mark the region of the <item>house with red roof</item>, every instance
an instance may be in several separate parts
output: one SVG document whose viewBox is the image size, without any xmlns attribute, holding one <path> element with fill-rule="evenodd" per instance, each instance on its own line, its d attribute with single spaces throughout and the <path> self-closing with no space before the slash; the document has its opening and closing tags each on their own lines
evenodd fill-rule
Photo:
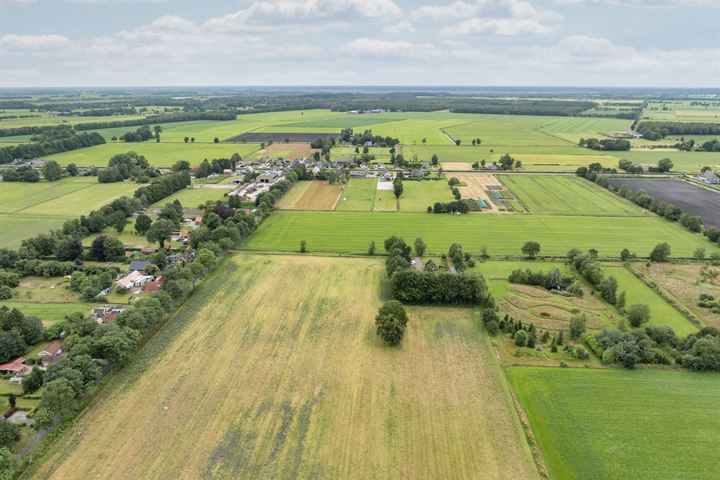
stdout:
<svg viewBox="0 0 720 480">
<path fill-rule="evenodd" d="M 143 285 L 142 291 L 147 293 L 151 293 L 159 291 L 162 287 L 164 283 L 164 279 L 162 276 L 158 276 L 151 281 Z"/>
<path fill-rule="evenodd" d="M 16 376 L 24 375 L 30 372 L 31 368 L 25 364 L 26 358 L 20 357 L 10 362 L 0 365 L 0 374 L 12 374 Z"/>
</svg>

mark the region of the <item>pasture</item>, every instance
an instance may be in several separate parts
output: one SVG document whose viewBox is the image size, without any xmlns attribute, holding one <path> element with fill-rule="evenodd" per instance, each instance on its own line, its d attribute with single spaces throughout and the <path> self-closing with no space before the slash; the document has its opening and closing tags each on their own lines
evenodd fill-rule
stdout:
<svg viewBox="0 0 720 480">
<path fill-rule="evenodd" d="M 116 373 L 80 417 L 38 456 L 25 477 L 78 479 L 91 477 L 154 478 L 397 478 L 399 472 L 408 478 L 440 478 L 533 479 L 538 477 L 501 373 L 473 309 L 410 306 L 408 330 L 399 349 L 384 346 L 374 333 L 374 316 L 381 301 L 379 284 L 385 274 L 381 260 L 289 256 L 256 256 L 239 254 L 223 263 L 125 369 Z"/>
<path fill-rule="evenodd" d="M 696 247 L 705 247 L 708 253 L 720 252 L 719 248 L 698 235 L 689 233 L 678 225 L 654 216 L 640 217 L 607 217 L 528 215 L 463 215 L 412 213 L 387 214 L 356 212 L 322 212 L 280 211 L 263 221 L 256 233 L 245 243 L 246 248 L 253 250 L 296 251 L 301 240 L 306 240 L 309 251 L 364 253 L 371 240 L 380 245 L 384 239 L 392 235 L 399 235 L 409 240 L 422 236 L 427 244 L 429 253 L 445 253 L 454 241 L 463 244 L 465 250 L 477 254 L 483 246 L 487 246 L 491 255 L 506 255 L 519 256 L 522 245 L 530 239 L 541 243 L 541 255 L 564 256 L 573 246 L 585 250 L 596 247 L 602 256 L 618 256 L 622 248 L 629 248 L 641 256 L 647 256 L 657 243 L 665 241 L 671 244 L 673 257 L 690 257 Z"/>
<path fill-rule="evenodd" d="M 655 480 L 693 479 L 710 480 L 720 476 L 720 451 L 717 447 L 720 436 L 720 416 L 715 414 L 720 397 L 720 375 L 716 373 L 695 373 L 678 371 L 527 367 L 507 368 L 507 375 L 525 411 L 552 478 L 619 480 L 629 478 Z"/>
<path fill-rule="evenodd" d="M 336 210 L 341 211 L 371 211 L 373 208 L 376 190 L 377 180 L 373 178 L 369 179 L 351 179 L 349 183 L 345 185 L 340 198 L 337 203 Z"/>
<path fill-rule="evenodd" d="M 403 192 L 400 198 L 399 207 L 400 212 L 426 212 L 427 207 L 433 205 L 437 202 L 450 202 L 454 200 L 450 188 L 445 179 L 440 180 L 418 181 L 407 180 L 403 181 Z M 391 195 L 393 191 L 388 191 Z"/>
<path fill-rule="evenodd" d="M 628 201 L 613 194 L 591 182 L 575 176 L 525 175 L 498 175 L 497 177 L 531 213 L 566 215 L 623 216 L 642 216 L 647 214 L 644 210 Z"/>
<path fill-rule="evenodd" d="M 171 143 L 149 141 L 145 142 L 114 142 L 70 151 L 48 156 L 47 159 L 54 160 L 64 166 L 74 162 L 77 166 L 95 166 L 102 167 L 107 166 L 109 159 L 115 155 L 132 151 L 144 156 L 153 167 L 170 167 L 179 160 L 187 160 L 194 166 L 198 165 L 205 159 L 211 160 L 215 158 L 229 158 L 233 153 L 237 153 L 243 158 L 259 149 L 259 144 L 229 143 Z"/>
<path fill-rule="evenodd" d="M 196 185 L 192 188 L 185 188 L 157 202 L 156 206 L 160 206 L 178 200 L 186 208 L 196 208 L 200 205 L 204 204 L 208 201 L 216 201 L 223 200 L 228 192 L 232 191 L 233 186 L 229 185 L 225 188 L 217 188 L 212 184 L 208 185 Z"/>
<path fill-rule="evenodd" d="M 647 265 L 643 263 L 632 263 L 631 268 L 636 272 L 644 276 L 649 281 L 653 282 L 663 289 L 665 294 L 677 299 L 680 303 L 694 314 L 706 325 L 720 328 L 720 313 L 714 313 L 709 309 L 698 306 L 699 296 L 704 293 L 720 300 L 720 282 L 702 274 L 703 267 L 707 267 L 711 271 L 720 271 L 717 267 L 709 267 L 698 264 L 676 264 L 654 263 Z"/>
<path fill-rule="evenodd" d="M 343 190 L 343 186 L 339 184 L 331 184 L 326 181 L 314 180 L 316 181 L 302 181 L 298 182 L 278 201 L 277 208 L 288 210 L 334 210 L 336 205 Z"/>
<path fill-rule="evenodd" d="M 47 325 L 64 319 L 65 316 L 77 312 L 88 314 L 95 305 L 87 303 L 65 303 L 67 302 L 54 303 L 48 302 L 44 303 L 32 301 L 25 301 L 21 300 L 4 300 L 0 301 L 0 306 L 6 306 L 9 308 L 16 308 L 26 315 L 38 317 Z"/>
<path fill-rule="evenodd" d="M 667 325 L 673 328 L 678 336 L 685 336 L 688 334 L 696 332 L 697 328 L 678 311 L 670 305 L 658 294 L 648 287 L 623 266 L 614 266 L 604 265 L 603 269 L 606 275 L 615 277 L 618 282 L 618 292 L 626 291 L 626 307 L 635 304 L 646 304 L 650 309 L 650 319 L 646 326 L 652 326 Z"/>
</svg>

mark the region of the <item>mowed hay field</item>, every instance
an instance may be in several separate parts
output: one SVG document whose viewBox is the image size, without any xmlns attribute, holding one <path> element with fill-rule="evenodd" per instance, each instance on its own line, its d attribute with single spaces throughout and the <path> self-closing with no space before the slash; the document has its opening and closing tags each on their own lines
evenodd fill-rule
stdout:
<svg viewBox="0 0 720 480">
<path fill-rule="evenodd" d="M 720 375 L 716 373 L 694 373 L 681 371 L 602 369 L 573 369 L 516 367 L 506 372 L 528 417 L 552 478 L 574 480 L 616 480 L 628 479 L 669 480 L 684 479 L 707 480 L 720 478 L 720 417 L 717 413 L 720 400 Z"/>
<path fill-rule="evenodd" d="M 243 158 L 258 150 L 259 144 L 245 143 L 157 143 L 153 141 L 134 143 L 121 142 L 109 143 L 51 155 L 45 158 L 57 161 L 62 167 L 74 162 L 77 166 L 90 166 L 105 167 L 114 155 L 133 151 L 144 156 L 153 167 L 170 167 L 179 160 L 187 160 L 194 166 L 199 165 L 204 159 L 229 158 L 233 153 L 237 153 Z"/>
<path fill-rule="evenodd" d="M 331 184 L 326 181 L 314 180 L 316 181 L 301 181 L 295 184 L 278 202 L 277 208 L 291 210 L 333 210 L 335 207 L 342 192 L 343 188 L 341 184 Z"/>
<path fill-rule="evenodd" d="M 384 266 L 380 260 L 238 254 L 219 265 L 218 270 L 181 309 L 175 318 L 144 347 L 133 362 L 111 380 L 90 406 L 35 464 L 25 477 L 74 479 L 101 478 L 463 478 L 513 479 L 538 478 L 499 368 L 478 323 L 478 312 L 468 308 L 410 307 L 407 333 L 399 349 L 384 346 L 373 332 Z"/>
<path fill-rule="evenodd" d="M 278 211 L 264 221 L 245 245 L 249 250 L 296 251 L 301 240 L 306 240 L 308 251 L 365 253 L 370 242 L 374 240 L 378 246 L 390 235 L 399 235 L 410 241 L 421 236 L 427 244 L 429 254 L 447 253 L 451 243 L 460 242 L 466 251 L 477 254 L 483 246 L 487 246 L 491 255 L 521 255 L 520 248 L 528 239 L 541 243 L 541 255 L 564 256 L 573 246 L 585 250 L 596 248 L 602 256 L 618 256 L 623 248 L 628 248 L 641 256 L 647 256 L 657 243 L 666 241 L 671 244 L 674 257 L 691 257 L 695 248 L 704 247 L 707 255 L 720 251 L 718 247 L 699 235 L 690 233 L 678 225 L 654 216 L 638 217 L 607 217 L 528 215 L 490 215 L 472 214 L 460 215 L 416 213 L 326 212 Z"/>
<path fill-rule="evenodd" d="M 369 179 L 351 179 L 349 183 L 344 187 L 341 197 L 336 206 L 336 210 L 341 211 L 371 211 L 373 208 L 377 182 L 374 177 Z"/>
<path fill-rule="evenodd" d="M 531 213 L 570 215 L 642 216 L 648 214 L 630 202 L 611 193 L 593 183 L 581 178 L 573 176 L 529 175 L 497 175 L 500 180 Z"/>
</svg>

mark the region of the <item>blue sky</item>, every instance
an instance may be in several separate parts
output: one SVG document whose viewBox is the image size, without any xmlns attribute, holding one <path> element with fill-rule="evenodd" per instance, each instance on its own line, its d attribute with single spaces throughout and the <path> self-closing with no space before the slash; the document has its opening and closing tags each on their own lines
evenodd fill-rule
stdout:
<svg viewBox="0 0 720 480">
<path fill-rule="evenodd" d="M 720 0 L 265 0 L 261 1 L 169 0 L 0 0 L 0 86 L 272 85 L 491 85 L 720 87 Z"/>
</svg>

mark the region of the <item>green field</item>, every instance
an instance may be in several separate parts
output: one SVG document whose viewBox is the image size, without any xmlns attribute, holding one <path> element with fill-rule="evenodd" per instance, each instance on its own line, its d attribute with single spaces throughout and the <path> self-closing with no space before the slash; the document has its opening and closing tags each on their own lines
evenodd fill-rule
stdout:
<svg viewBox="0 0 720 480">
<path fill-rule="evenodd" d="M 193 165 L 198 165 L 205 159 L 211 160 L 215 158 L 229 158 L 233 153 L 237 153 L 242 157 L 247 156 L 259 149 L 259 144 L 227 143 L 187 143 L 157 143 L 149 141 L 137 143 L 114 142 L 80 149 L 49 156 L 45 158 L 55 160 L 64 166 L 70 163 L 74 163 L 79 166 L 106 166 L 111 157 L 117 154 L 133 151 L 146 157 L 149 163 L 156 167 L 169 167 L 179 160 L 187 160 Z"/>
<path fill-rule="evenodd" d="M 232 191 L 232 188 L 219 188 L 195 187 L 193 188 L 186 188 L 175 193 L 157 202 L 156 206 L 160 206 L 174 201 L 179 200 L 183 207 L 193 209 L 208 201 L 213 201 L 222 200 L 228 192 Z"/>
<path fill-rule="evenodd" d="M 387 348 L 374 333 L 374 317 L 381 301 L 379 284 L 386 274 L 381 260 L 324 258 L 308 256 L 258 256 L 241 254 L 224 261 L 163 329 L 151 339 L 126 368 L 114 374 L 88 407 L 47 449 L 44 456 L 36 455 L 26 478 L 299 478 L 435 478 L 534 479 L 538 477 L 500 369 L 472 308 L 408 307 L 409 326 L 400 348 Z"/>
<path fill-rule="evenodd" d="M 460 242 L 470 252 L 478 254 L 482 246 L 487 246 L 492 255 L 520 255 L 520 248 L 528 239 L 541 242 L 541 254 L 563 256 L 571 248 L 576 247 L 584 250 L 598 248 L 600 255 L 617 256 L 623 248 L 629 248 L 641 256 L 648 255 L 656 244 L 663 241 L 670 242 L 674 256 L 690 257 L 696 247 L 704 247 L 709 254 L 720 250 L 702 237 L 688 232 L 676 224 L 654 216 L 640 217 L 599 217 L 527 215 L 495 215 L 473 214 L 462 215 L 407 213 L 391 214 L 351 212 L 321 212 L 281 211 L 266 219 L 246 244 L 247 249 L 296 251 L 301 240 L 306 240 L 309 251 L 364 253 L 371 240 L 380 245 L 390 235 L 400 235 L 410 240 L 421 236 L 427 244 L 429 253 L 446 253 L 451 243 Z"/>
<path fill-rule="evenodd" d="M 45 323 L 50 323 L 64 319 L 65 316 L 76 312 L 80 312 L 84 314 L 89 314 L 91 309 L 96 305 L 85 303 L 44 303 L 20 301 L 4 300 L 0 302 L 0 306 L 6 306 L 9 308 L 16 308 L 26 315 L 35 316 L 39 318 Z"/>
<path fill-rule="evenodd" d="M 629 479 L 668 480 L 683 479 L 710 480 L 720 477 L 720 416 L 716 414 L 720 397 L 720 375 L 716 373 L 693 373 L 678 371 L 599 369 L 572 369 L 518 367 L 507 370 L 510 381 L 528 417 L 552 478 L 567 480 L 597 480 Z"/>
<path fill-rule="evenodd" d="M 407 180 L 403 182 L 403 193 L 400 198 L 400 212 L 426 212 L 428 206 L 432 206 L 437 202 L 441 202 L 445 203 L 455 201 L 450 188 L 445 179 L 440 180 L 420 181 L 415 181 Z M 392 194 L 392 190 L 388 193 Z"/>
<path fill-rule="evenodd" d="M 697 328 L 674 308 L 655 292 L 648 287 L 627 269 L 621 266 L 604 266 L 603 268 L 606 275 L 612 275 L 618 280 L 618 292 L 626 290 L 626 307 L 635 304 L 644 304 L 649 306 L 651 315 L 650 321 L 645 325 L 649 326 L 668 325 L 672 327 L 678 336 L 683 336 L 697 331 Z"/>
<path fill-rule="evenodd" d="M 0 224 L 2 227 L 0 230 L 0 248 L 16 248 L 20 246 L 22 240 L 39 234 L 48 233 L 51 229 L 61 228 L 65 221 L 73 219 L 77 217 L 68 212 L 67 216 L 28 215 L 14 214 L 0 214 Z"/>
<path fill-rule="evenodd" d="M 566 215 L 625 216 L 638 216 L 649 215 L 645 211 L 631 203 L 584 179 L 575 176 L 527 175 L 499 175 L 498 177 L 502 182 L 523 204 L 532 213 Z"/>
<path fill-rule="evenodd" d="M 377 180 L 373 178 L 371 179 L 353 179 L 346 185 L 336 206 L 336 210 L 341 211 L 370 211 L 373 209 Z"/>
</svg>

